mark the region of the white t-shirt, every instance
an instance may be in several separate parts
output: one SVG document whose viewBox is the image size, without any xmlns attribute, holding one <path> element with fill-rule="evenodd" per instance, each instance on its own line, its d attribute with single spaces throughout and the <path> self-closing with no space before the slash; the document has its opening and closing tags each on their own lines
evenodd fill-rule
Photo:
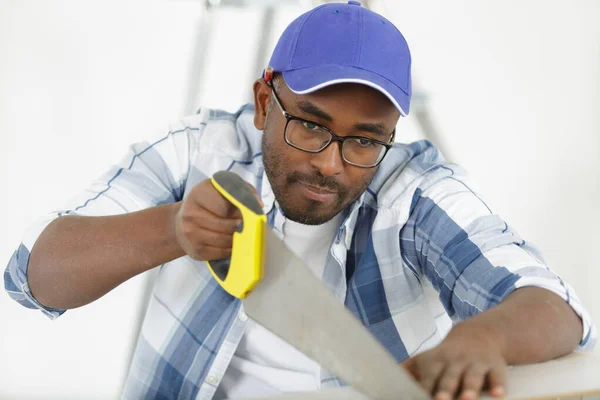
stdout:
<svg viewBox="0 0 600 400">
<path fill-rule="evenodd" d="M 283 392 L 314 391 L 320 389 L 320 366 L 315 362 L 261 325 L 249 319 L 245 328 L 245 332 L 226 372 L 214 396 L 215 400 L 229 399 L 233 400 L 277 395 Z M 321 225 L 305 225 L 286 219 L 283 225 L 283 241 L 320 280 L 322 277 L 327 256 L 340 221 L 340 215 Z"/>
</svg>

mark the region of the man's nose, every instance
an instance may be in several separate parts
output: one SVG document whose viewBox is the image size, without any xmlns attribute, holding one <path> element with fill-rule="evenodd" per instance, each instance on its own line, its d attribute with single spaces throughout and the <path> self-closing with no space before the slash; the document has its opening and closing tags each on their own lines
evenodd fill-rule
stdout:
<svg viewBox="0 0 600 400">
<path fill-rule="evenodd" d="M 341 151 L 341 143 L 337 142 L 332 142 L 322 151 L 318 153 L 312 154 L 311 161 L 311 165 L 320 171 L 323 176 L 332 176 L 340 174 L 343 170 L 344 166 L 344 162 Z"/>
</svg>

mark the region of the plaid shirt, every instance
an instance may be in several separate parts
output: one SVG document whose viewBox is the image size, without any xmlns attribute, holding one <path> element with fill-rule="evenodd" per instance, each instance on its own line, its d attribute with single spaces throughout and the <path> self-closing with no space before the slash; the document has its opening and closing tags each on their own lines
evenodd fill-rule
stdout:
<svg viewBox="0 0 600 400">
<path fill-rule="evenodd" d="M 421 141 L 410 144 L 397 144 L 390 150 L 365 193 L 345 210 L 324 269 L 322 281 L 387 349 L 399 361 L 438 344 L 455 322 L 472 316 L 496 305 L 517 288 L 528 286 L 543 287 L 561 296 L 583 320 L 584 331 L 578 350 L 590 350 L 596 341 L 596 329 L 570 286 L 545 266 L 538 252 L 492 211 L 473 189 L 464 170 L 444 160 L 430 142 Z M 44 307 L 33 298 L 27 283 L 27 266 L 30 252 L 38 236 L 53 219 L 65 214 L 93 216 L 125 213 L 181 200 L 194 185 L 221 170 L 231 170 L 256 187 L 262 197 L 270 226 L 280 235 L 284 218 L 275 200 L 262 164 L 261 145 L 262 132 L 253 127 L 253 107 L 245 106 L 234 114 L 205 110 L 174 125 L 167 136 L 153 143 L 136 143 L 124 159 L 61 210 L 44 217 L 28 231 L 11 259 L 5 272 L 5 288 L 13 298 L 26 307 L 40 310 L 54 319 L 65 311 Z M 205 263 L 182 257 L 160 267 L 124 391 L 123 398 L 210 399 L 224 374 L 242 336 L 247 318 L 239 301 L 226 293 L 211 276 Z M 340 386 L 340 380 L 321 368 L 321 384 L 323 388 Z"/>
</svg>

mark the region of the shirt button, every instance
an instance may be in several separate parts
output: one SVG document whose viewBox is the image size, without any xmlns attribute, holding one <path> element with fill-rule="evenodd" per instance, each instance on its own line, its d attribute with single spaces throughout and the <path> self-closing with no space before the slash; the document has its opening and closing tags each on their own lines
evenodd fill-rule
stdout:
<svg viewBox="0 0 600 400">
<path fill-rule="evenodd" d="M 218 379 L 217 376 L 213 375 L 209 375 L 206 380 L 207 383 L 212 385 L 216 385 L 218 383 Z"/>
<path fill-rule="evenodd" d="M 244 311 L 240 311 L 238 315 L 239 320 L 243 321 L 243 322 L 247 321 L 248 317 L 246 313 Z"/>
</svg>

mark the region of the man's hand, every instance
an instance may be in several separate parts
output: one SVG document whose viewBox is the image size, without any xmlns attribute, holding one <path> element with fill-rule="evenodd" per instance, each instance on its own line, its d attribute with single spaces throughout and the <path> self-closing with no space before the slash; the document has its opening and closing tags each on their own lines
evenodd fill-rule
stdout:
<svg viewBox="0 0 600 400">
<path fill-rule="evenodd" d="M 176 239 L 180 247 L 193 259 L 203 261 L 227 258 L 231 256 L 233 234 L 242 221 L 240 211 L 221 195 L 214 187 L 209 178 L 195 185 L 183 201 L 175 218 Z M 253 187 L 249 185 L 256 196 L 262 206 L 261 201 Z"/>
<path fill-rule="evenodd" d="M 436 400 L 449 400 L 455 398 L 463 400 L 472 400 L 477 398 L 483 389 L 489 390 L 490 396 L 501 397 L 505 395 L 506 371 L 506 364 L 499 343 L 485 331 L 474 329 L 467 322 L 458 325 L 452 330 L 444 341 L 436 347 L 407 360 L 402 364 Z"/>
<path fill-rule="evenodd" d="M 448 400 L 455 397 L 466 400 L 477 398 L 483 388 L 487 388 L 492 396 L 501 397 L 505 395 L 506 365 L 528 364 L 546 361 L 572 352 L 581 339 L 583 328 L 581 320 L 569 305 L 560 297 L 545 289 L 534 287 L 524 287 L 513 292 L 497 306 L 468 319 L 454 326 L 442 343 L 435 348 L 407 360 L 402 365 L 438 400 Z"/>
</svg>

